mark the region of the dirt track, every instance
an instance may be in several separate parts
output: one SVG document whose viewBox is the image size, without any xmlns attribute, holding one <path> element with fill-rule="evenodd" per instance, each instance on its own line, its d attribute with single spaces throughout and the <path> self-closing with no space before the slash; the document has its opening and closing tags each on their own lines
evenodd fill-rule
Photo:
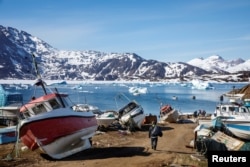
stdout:
<svg viewBox="0 0 250 167">
<path fill-rule="evenodd" d="M 196 152 L 194 149 L 186 147 L 194 137 L 193 131 L 197 124 L 192 123 L 180 124 L 174 123 L 170 124 L 161 125 L 163 132 L 163 137 L 159 138 L 158 143 L 157 150 L 152 150 L 150 147 L 150 140 L 148 137 L 148 126 L 144 126 L 141 131 L 137 131 L 131 134 L 125 134 L 118 131 L 109 131 L 105 133 L 98 134 L 93 137 L 93 148 L 81 152 L 61 160 L 54 160 L 37 150 L 35 152 L 29 151 L 19 151 L 19 156 L 17 157 L 13 154 L 14 159 L 10 161 L 5 160 L 7 156 L 12 150 L 14 145 L 13 143 L 4 145 L 0 145 L 0 158 L 1 156 L 0 165 L 2 167 L 11 167 L 15 166 L 20 167 L 25 167 L 29 166 L 38 167 L 42 166 L 51 167 L 79 167 L 77 166 L 95 167 L 99 166 L 106 167 L 122 167 L 120 166 L 136 167 L 168 166 L 171 164 L 176 164 L 190 166 L 203 166 L 204 162 L 202 163 L 191 159 L 190 155 Z M 20 143 L 19 148 L 23 145 Z"/>
</svg>

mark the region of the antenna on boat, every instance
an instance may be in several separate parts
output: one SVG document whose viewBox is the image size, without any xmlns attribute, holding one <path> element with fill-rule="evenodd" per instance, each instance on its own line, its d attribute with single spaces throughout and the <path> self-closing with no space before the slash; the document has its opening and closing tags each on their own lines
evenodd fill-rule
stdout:
<svg viewBox="0 0 250 167">
<path fill-rule="evenodd" d="M 118 105 L 117 99 L 122 99 L 124 100 L 125 97 L 126 101 L 127 99 L 129 103 L 131 100 L 123 93 L 119 93 L 114 97 L 116 98 L 114 98 L 116 103 L 116 107 L 119 108 Z M 122 97 L 123 97 L 124 98 L 122 98 Z"/>
<path fill-rule="evenodd" d="M 38 70 L 38 68 L 37 63 L 35 59 L 35 55 L 33 53 L 32 55 L 33 63 L 34 65 L 37 78 L 37 80 L 35 84 L 37 86 L 42 86 L 42 88 L 45 94 L 47 95 L 47 92 L 45 88 L 44 83 Z"/>
</svg>

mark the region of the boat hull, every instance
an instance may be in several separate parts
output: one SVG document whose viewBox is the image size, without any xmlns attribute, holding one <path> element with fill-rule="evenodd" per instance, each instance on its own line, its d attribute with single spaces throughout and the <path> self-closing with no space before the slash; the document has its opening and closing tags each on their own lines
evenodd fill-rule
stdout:
<svg viewBox="0 0 250 167">
<path fill-rule="evenodd" d="M 41 117 L 41 119 L 29 120 L 22 122 L 21 123 L 19 130 L 19 135 L 21 140 L 29 149 L 34 150 L 42 146 L 51 145 L 55 142 L 61 138 L 66 138 L 64 137 L 69 136 L 69 139 L 73 134 L 77 134 L 84 135 L 78 137 L 81 138 L 85 135 L 89 136 L 93 135 L 97 127 L 97 123 L 94 114 L 93 116 L 75 115 L 70 115 L 51 117 L 47 116 L 46 118 Z M 62 147 L 59 145 L 57 145 L 57 147 Z M 82 131 L 84 133 L 78 133 Z M 44 149 L 45 151 L 48 149 Z M 55 150 L 55 145 L 54 148 Z"/>
<path fill-rule="evenodd" d="M 107 127 L 113 123 L 116 119 L 115 117 L 111 118 L 108 118 L 96 117 L 97 122 L 98 126 L 102 126 Z"/>
<path fill-rule="evenodd" d="M 248 119 L 236 119 L 233 117 L 223 117 L 222 116 L 212 119 L 212 123 L 213 127 L 215 127 L 220 128 L 224 126 L 234 135 L 242 139 L 250 140 L 250 120 Z"/>
<path fill-rule="evenodd" d="M 43 151 L 51 157 L 55 159 L 61 159 L 65 157 L 69 156 L 76 153 L 90 148 L 91 147 L 90 138 L 94 135 L 97 128 L 97 126 L 92 126 L 88 128 L 86 128 L 84 129 L 74 133 L 60 138 L 49 144 L 45 145 L 38 143 L 42 151 Z"/>
<path fill-rule="evenodd" d="M 127 114 L 123 116 L 122 116 L 120 120 L 121 124 L 127 124 L 129 121 L 130 117 L 132 117 L 133 121 L 135 124 L 137 128 L 141 129 L 141 125 L 142 125 L 145 118 L 145 115 L 142 113 L 138 114 L 134 116 L 132 116 L 128 114 Z"/>
<path fill-rule="evenodd" d="M 179 112 L 176 110 L 174 109 L 164 115 L 162 117 L 161 115 L 160 121 L 163 122 L 176 123 L 177 120 L 179 116 Z"/>
<path fill-rule="evenodd" d="M 141 127 L 145 118 L 145 115 L 143 114 L 139 114 L 141 115 L 137 115 L 137 116 L 133 118 L 135 123 L 140 130 L 141 128 Z"/>
<path fill-rule="evenodd" d="M 118 117 L 119 116 L 116 116 L 114 112 L 106 112 L 100 115 L 96 115 L 97 122 L 98 126 L 102 126 L 107 127 L 111 125 Z"/>
<path fill-rule="evenodd" d="M 247 124 L 226 124 L 227 128 L 236 136 L 242 139 L 250 140 L 250 125 L 249 123 Z"/>
<path fill-rule="evenodd" d="M 136 107 L 129 112 L 123 115 L 120 119 L 120 123 L 123 124 L 127 124 L 129 121 L 131 117 L 134 123 L 137 128 L 141 129 L 141 126 L 145 118 L 145 115 L 142 107 L 138 105 Z"/>
</svg>

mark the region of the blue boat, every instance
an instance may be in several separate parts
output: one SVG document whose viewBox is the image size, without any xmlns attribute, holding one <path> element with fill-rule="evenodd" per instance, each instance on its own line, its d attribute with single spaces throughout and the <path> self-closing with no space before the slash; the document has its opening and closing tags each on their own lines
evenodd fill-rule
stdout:
<svg viewBox="0 0 250 167">
<path fill-rule="evenodd" d="M 17 140 L 17 133 L 16 126 L 10 126 L 8 127 L 0 128 L 0 144 L 4 144 L 14 142 L 18 141 Z"/>
</svg>

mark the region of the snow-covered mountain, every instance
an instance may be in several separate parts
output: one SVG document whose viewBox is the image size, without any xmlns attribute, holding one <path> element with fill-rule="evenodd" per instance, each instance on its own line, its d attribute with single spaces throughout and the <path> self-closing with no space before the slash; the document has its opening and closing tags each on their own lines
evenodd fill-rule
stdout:
<svg viewBox="0 0 250 167">
<path fill-rule="evenodd" d="M 229 61 L 224 60 L 223 58 L 218 55 L 213 55 L 205 59 L 203 58 L 196 58 L 191 60 L 187 62 L 188 64 L 202 68 L 205 70 L 210 71 L 213 73 L 219 73 L 223 71 L 225 72 L 234 73 L 241 71 L 249 71 L 250 69 L 250 63 L 249 65 L 250 59 L 248 61 L 244 61 L 244 60 L 240 58 L 235 60 Z"/>
<path fill-rule="evenodd" d="M 226 70 L 229 71 L 227 72 L 233 73 L 241 71 L 250 71 L 250 59 L 248 60 L 243 62 L 235 65 L 236 66 L 232 66 Z"/>
<path fill-rule="evenodd" d="M 168 62 L 161 62 L 154 60 L 147 60 L 134 53 L 104 53 L 104 52 L 85 50 L 87 51 L 64 51 L 56 49 L 42 40 L 27 33 L 10 27 L 5 27 L 0 25 L 0 79 L 34 79 L 34 72 L 31 57 L 33 53 L 36 57 L 40 67 L 42 76 L 46 79 L 82 80 L 136 80 L 149 80 L 154 81 L 174 79 L 187 80 L 194 77 L 201 76 L 199 77 L 206 76 L 206 77 L 215 73 L 219 75 L 224 74 L 228 74 L 225 69 L 231 67 L 235 67 L 241 64 L 233 62 L 231 66 L 226 63 L 222 58 L 210 57 L 210 66 L 201 66 L 196 64 L 201 64 L 205 61 L 201 59 L 197 59 L 195 64 L 195 59 L 187 63 L 181 62 L 172 63 Z M 215 62 L 217 65 L 213 66 Z"/>
</svg>

